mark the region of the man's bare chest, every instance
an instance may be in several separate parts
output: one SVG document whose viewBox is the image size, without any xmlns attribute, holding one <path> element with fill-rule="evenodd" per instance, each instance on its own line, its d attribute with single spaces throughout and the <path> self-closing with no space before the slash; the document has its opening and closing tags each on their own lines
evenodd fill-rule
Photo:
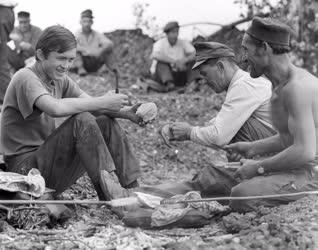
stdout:
<svg viewBox="0 0 318 250">
<path fill-rule="evenodd" d="M 282 134 L 287 134 L 289 133 L 288 122 L 288 113 L 284 106 L 283 100 L 282 97 L 277 94 L 278 93 L 273 92 L 271 99 L 271 114 L 273 122 L 274 127 Z"/>
</svg>

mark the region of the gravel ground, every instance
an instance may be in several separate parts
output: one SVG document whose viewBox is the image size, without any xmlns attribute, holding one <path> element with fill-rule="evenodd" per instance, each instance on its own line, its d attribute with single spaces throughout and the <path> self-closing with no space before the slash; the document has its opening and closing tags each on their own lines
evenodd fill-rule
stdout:
<svg viewBox="0 0 318 250">
<path fill-rule="evenodd" d="M 72 206 L 73 217 L 62 225 L 58 225 L 52 228 L 38 227 L 32 230 L 16 230 L 0 219 L 0 249 L 155 249 L 299 249 L 318 249 L 318 205 L 317 196 L 303 198 L 296 202 L 275 208 L 261 208 L 257 211 L 243 215 L 232 213 L 222 218 L 215 218 L 210 225 L 197 229 L 146 230 L 127 228 L 118 218 L 105 207 L 87 206 Z M 175 148 L 170 149 L 163 145 L 157 135 L 157 129 L 163 124 L 169 121 L 188 121 L 192 124 L 203 124 L 214 116 L 220 108 L 223 99 L 223 95 L 216 95 L 207 90 L 182 94 L 172 93 L 164 94 L 135 92 L 131 93 L 133 101 L 154 101 L 159 107 L 159 118 L 153 123 L 144 128 L 139 127 L 126 121 L 120 121 L 128 136 L 140 161 L 142 172 L 141 183 L 150 185 L 170 181 L 188 180 L 199 170 L 211 162 L 216 163 L 225 161 L 224 152 L 206 148 L 189 143 L 179 143 Z M 96 195 L 87 177 L 85 176 L 62 195 L 66 199 L 95 199 Z M 106 77 L 88 76 L 81 79 L 74 76 L 81 87 L 93 95 L 99 95 L 112 88 L 112 84 L 104 82 Z M 133 83 L 121 83 L 125 86 Z"/>
</svg>

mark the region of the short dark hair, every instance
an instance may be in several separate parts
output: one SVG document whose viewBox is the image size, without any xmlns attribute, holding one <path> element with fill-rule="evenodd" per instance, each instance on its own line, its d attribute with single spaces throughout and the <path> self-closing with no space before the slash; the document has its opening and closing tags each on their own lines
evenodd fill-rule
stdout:
<svg viewBox="0 0 318 250">
<path fill-rule="evenodd" d="M 43 31 L 36 45 L 36 50 L 40 49 L 45 57 L 47 57 L 50 52 L 54 51 L 60 53 L 62 53 L 71 49 L 76 48 L 77 44 L 76 39 L 74 35 L 71 31 L 60 25 L 55 25 L 47 28 Z M 36 59 L 38 60 L 38 58 L 36 55 Z"/>
<path fill-rule="evenodd" d="M 17 13 L 18 18 L 29 18 L 30 17 L 30 13 L 25 11 L 21 11 Z"/>
<path fill-rule="evenodd" d="M 290 46 L 274 44 L 269 42 L 265 42 L 269 44 L 269 45 L 272 49 L 273 50 L 273 54 L 280 54 L 289 53 L 291 51 L 291 47 Z M 260 40 L 250 35 L 249 34 L 250 39 L 255 46 L 260 47 L 265 41 Z"/>
</svg>

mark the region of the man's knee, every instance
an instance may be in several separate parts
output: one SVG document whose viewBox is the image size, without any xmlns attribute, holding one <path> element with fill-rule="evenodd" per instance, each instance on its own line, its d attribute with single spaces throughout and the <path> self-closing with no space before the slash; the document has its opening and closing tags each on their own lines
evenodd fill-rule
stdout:
<svg viewBox="0 0 318 250">
<path fill-rule="evenodd" d="M 75 121 L 77 121 L 83 123 L 93 123 L 91 122 L 95 123 L 96 121 L 95 115 L 94 117 L 90 112 L 81 112 L 83 113 L 79 113 L 75 115 L 74 116 Z"/>
</svg>

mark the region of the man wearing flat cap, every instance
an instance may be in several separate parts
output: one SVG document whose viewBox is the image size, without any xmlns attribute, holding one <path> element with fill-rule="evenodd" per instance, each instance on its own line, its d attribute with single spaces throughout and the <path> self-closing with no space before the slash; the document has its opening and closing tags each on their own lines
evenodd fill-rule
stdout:
<svg viewBox="0 0 318 250">
<path fill-rule="evenodd" d="M 111 65 L 113 46 L 113 42 L 107 38 L 104 34 L 100 33 L 92 28 L 94 16 L 92 10 L 88 9 L 82 12 L 80 20 L 81 28 L 75 35 L 78 43 L 77 49 L 78 55 L 75 61 L 73 66 L 77 71 L 79 75 L 85 75 L 88 73 L 97 72 L 104 65 L 109 68 Z"/>
<path fill-rule="evenodd" d="M 227 92 L 225 100 L 219 113 L 205 126 L 192 126 L 185 122 L 178 122 L 171 125 L 171 129 L 175 140 L 190 140 L 196 143 L 208 146 L 218 145 L 223 146 L 231 142 L 240 141 L 254 141 L 271 136 L 276 133 L 273 128 L 270 113 L 271 83 L 267 79 L 260 77 L 254 79 L 250 77 L 248 73 L 240 69 L 236 64 L 234 51 L 225 45 L 217 42 L 203 42 L 195 44 L 196 51 L 196 62 L 193 68 L 199 71 L 200 75 L 206 79 L 208 85 L 215 90 L 216 93 Z"/>
<path fill-rule="evenodd" d="M 25 66 L 25 62 L 30 58 L 34 57 L 35 53 L 35 47 L 37 42 L 39 38 L 43 31 L 38 27 L 31 24 L 30 13 L 25 11 L 21 11 L 17 13 L 18 21 L 18 26 L 11 32 L 10 37 L 14 42 L 15 46 L 14 50 L 9 49 L 9 57 L 8 57 L 10 65 L 17 71 Z"/>
<path fill-rule="evenodd" d="M 318 79 L 307 71 L 293 65 L 288 54 L 290 50 L 290 31 L 289 27 L 275 19 L 263 19 L 256 16 L 243 37 L 242 46 L 245 51 L 250 68 L 250 74 L 253 78 L 264 75 L 273 83 L 273 92 L 271 100 L 273 125 L 277 128 L 279 134 L 265 139 L 253 142 L 240 142 L 229 145 L 227 149 L 232 151 L 230 158 L 238 160 L 243 157 L 250 159 L 242 161 L 242 165 L 233 176 L 241 181 L 232 192 L 232 196 L 249 196 L 281 194 L 314 190 L 318 190 L 318 178 L 317 169 L 318 157 L 317 153 L 318 131 Z M 299 195 L 294 197 L 283 197 L 271 199 L 263 199 L 231 202 L 232 207 L 238 209 L 242 208 L 253 209 L 260 205 L 267 206 L 275 206 L 299 199 L 304 196 Z M 272 156 L 253 160 L 254 156 L 272 154 Z"/>
<path fill-rule="evenodd" d="M 184 86 L 188 82 L 191 70 L 191 65 L 194 60 L 195 54 L 195 50 L 191 43 L 187 41 L 178 38 L 179 34 L 179 24 L 174 21 L 166 24 L 163 30 L 167 36 L 159 40 L 153 45 L 152 57 L 153 61 L 152 65 L 150 70 L 152 74 L 154 79 L 162 85 L 161 91 L 164 92 L 168 91 L 176 87 Z"/>
<path fill-rule="evenodd" d="M 177 122 L 170 125 L 170 130 L 173 135 L 172 139 L 181 141 L 190 140 L 196 143 L 206 146 L 215 147 L 215 145 L 222 146 L 235 141 L 254 141 L 272 136 L 276 133 L 272 125 L 270 114 L 270 100 L 272 92 L 271 90 L 272 86 L 270 81 L 263 77 L 253 79 L 249 74 L 238 67 L 235 59 L 235 55 L 232 49 L 223 44 L 215 42 L 203 42 L 195 44 L 196 52 L 196 62 L 193 68 L 198 70 L 202 76 L 206 79 L 208 84 L 218 93 L 226 91 L 226 98 L 219 113 L 205 126 L 192 126 L 184 122 Z M 203 196 L 225 196 L 230 195 L 232 190 L 239 184 L 233 177 L 235 172 L 222 166 L 216 166 L 212 164 L 204 168 L 190 181 L 175 183 L 167 183 L 151 187 L 151 192 L 159 195 L 163 192 L 173 195 L 178 194 L 184 194 L 190 191 L 200 191 Z M 140 191 L 144 191 L 148 192 L 149 188 L 145 190 L 141 186 Z"/>
</svg>

